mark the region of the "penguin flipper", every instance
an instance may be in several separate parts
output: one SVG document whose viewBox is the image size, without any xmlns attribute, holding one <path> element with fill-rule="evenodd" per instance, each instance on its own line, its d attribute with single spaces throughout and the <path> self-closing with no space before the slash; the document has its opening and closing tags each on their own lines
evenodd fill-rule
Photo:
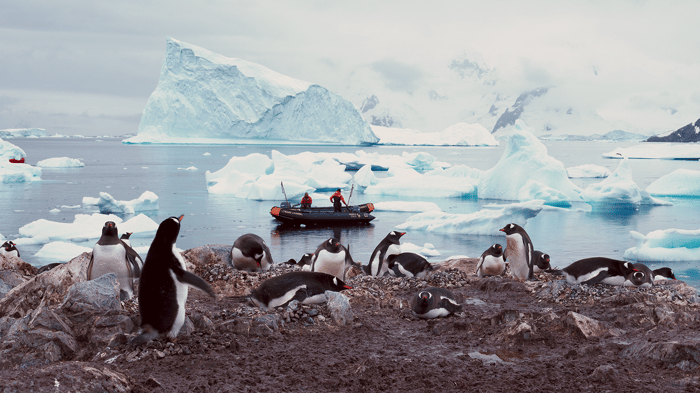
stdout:
<svg viewBox="0 0 700 393">
<path fill-rule="evenodd" d="M 189 285 L 202 291 L 206 293 L 212 297 L 216 297 L 216 295 L 211 287 L 203 279 L 196 275 L 182 269 L 173 269 L 173 270 L 179 282 Z"/>
<path fill-rule="evenodd" d="M 611 277 L 609 273 L 606 271 L 601 271 L 599 274 L 592 278 L 588 280 L 581 283 L 582 284 L 593 285 L 601 282 L 606 278 Z"/>
<path fill-rule="evenodd" d="M 440 302 L 440 307 L 441 307 L 448 311 L 448 312 L 453 313 L 457 312 L 461 310 L 461 304 L 457 303 L 452 299 L 444 297 L 443 297 Z"/>
</svg>

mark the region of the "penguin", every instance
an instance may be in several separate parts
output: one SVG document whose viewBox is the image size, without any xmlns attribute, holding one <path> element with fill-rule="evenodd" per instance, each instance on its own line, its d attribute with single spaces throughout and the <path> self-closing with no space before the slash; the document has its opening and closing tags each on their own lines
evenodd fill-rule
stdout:
<svg viewBox="0 0 700 393">
<path fill-rule="evenodd" d="M 272 308 L 285 305 L 292 300 L 297 300 L 304 304 L 310 304 L 326 302 L 325 291 L 340 291 L 353 288 L 334 276 L 326 273 L 318 272 L 313 272 L 295 271 L 270 278 L 264 281 L 256 288 L 251 291 L 249 298 L 255 305 L 261 308 Z"/>
<path fill-rule="evenodd" d="M 20 254 L 14 242 L 8 240 L 4 242 L 0 248 L 0 255 L 9 256 L 14 256 L 18 258 L 20 257 Z"/>
<path fill-rule="evenodd" d="M 405 252 L 405 253 L 389 255 L 386 259 L 390 272 L 397 277 L 413 277 L 422 278 L 426 276 L 429 272 L 433 270 L 433 266 L 423 257 L 415 253 Z"/>
<path fill-rule="evenodd" d="M 313 254 L 308 253 L 304 253 L 301 259 L 298 261 L 292 258 L 287 261 L 286 264 L 294 266 L 295 265 L 300 267 L 304 270 L 308 270 L 310 271 L 311 260 L 313 256 Z"/>
<path fill-rule="evenodd" d="M 503 256 L 503 250 L 501 244 L 494 244 L 483 252 L 477 265 L 476 271 L 477 277 L 498 276 L 505 274 L 506 266 Z"/>
<path fill-rule="evenodd" d="M 371 255 L 369 263 L 367 268 L 363 268 L 368 274 L 376 276 L 383 276 L 389 269 L 386 259 L 389 255 L 398 254 L 400 253 L 400 243 L 399 239 L 406 233 L 404 232 L 391 231 L 376 247 Z"/>
<path fill-rule="evenodd" d="M 125 233 L 121 235 L 120 239 L 126 244 L 131 247 L 131 245 L 130 236 L 134 233 L 132 232 L 125 232 Z"/>
<path fill-rule="evenodd" d="M 311 272 L 321 272 L 330 274 L 344 281 L 346 270 L 355 264 L 348 250 L 343 246 L 337 238 L 330 238 L 320 244 L 311 258 Z"/>
<path fill-rule="evenodd" d="M 411 301 L 411 309 L 418 318 L 429 319 L 447 316 L 461 310 L 461 305 L 456 301 L 454 296 L 451 291 L 443 288 L 428 287 L 415 294 Z"/>
<path fill-rule="evenodd" d="M 509 261 L 511 273 L 517 280 L 529 280 L 534 279 L 533 268 L 533 246 L 530 238 L 524 229 L 515 223 L 512 223 L 499 230 L 506 234 L 507 245 L 504 254 L 504 259 Z"/>
<path fill-rule="evenodd" d="M 261 270 L 266 272 L 274 262 L 269 248 L 265 242 L 260 236 L 250 233 L 240 236 L 235 240 L 231 249 L 231 263 L 233 267 L 240 270 L 253 271 Z"/>
<path fill-rule="evenodd" d="M 585 284 L 592 285 L 598 283 L 604 283 L 610 285 L 622 285 L 633 272 L 638 271 L 631 263 L 603 257 L 595 257 L 579 260 L 574 262 L 561 271 L 565 276 L 567 281 L 572 284 Z"/>
<path fill-rule="evenodd" d="M 120 284 L 120 300 L 127 300 L 132 297 L 136 286 L 135 280 L 139 278 L 143 263 L 137 252 L 118 238 L 118 232 L 116 224 L 112 221 L 107 221 L 103 227 L 101 237 L 94 246 L 87 272 L 87 280 L 91 280 L 99 277 L 107 273 L 115 273 Z"/>
<path fill-rule="evenodd" d="M 163 334 L 172 339 L 176 337 L 185 321 L 185 307 L 189 285 L 202 291 L 215 298 L 215 293 L 205 281 L 196 275 L 187 271 L 185 262 L 181 254 L 176 251 L 176 239 L 179 233 L 181 222 L 184 216 L 170 217 L 161 222 L 148 252 L 141 276 L 138 293 L 139 307 L 139 312 L 141 319 L 141 334 L 130 341 L 130 345 L 142 344 Z"/>
<path fill-rule="evenodd" d="M 540 251 L 535 250 L 533 253 L 533 272 L 537 273 L 549 270 L 551 270 L 550 257 L 549 255 Z"/>
<path fill-rule="evenodd" d="M 51 270 L 56 267 L 65 264 L 64 263 L 59 263 L 52 263 L 45 265 L 38 269 L 37 274 L 37 275 L 47 271 Z"/>
<path fill-rule="evenodd" d="M 636 286 L 645 289 L 652 287 L 654 284 L 652 271 L 645 265 L 641 263 L 632 264 L 636 270 L 629 274 L 623 284 L 623 286 Z"/>
<path fill-rule="evenodd" d="M 654 280 L 670 279 L 675 280 L 676 280 L 676 278 L 674 274 L 672 269 L 667 267 L 663 267 L 663 268 L 656 269 L 652 271 Z"/>
</svg>

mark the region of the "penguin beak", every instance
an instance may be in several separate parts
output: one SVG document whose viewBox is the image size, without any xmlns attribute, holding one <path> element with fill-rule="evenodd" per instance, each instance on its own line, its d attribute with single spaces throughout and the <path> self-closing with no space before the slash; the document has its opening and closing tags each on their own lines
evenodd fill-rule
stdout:
<svg viewBox="0 0 700 393">
<path fill-rule="evenodd" d="M 184 217 L 184 214 L 178 217 L 178 221 L 180 221 L 181 222 Z"/>
<path fill-rule="evenodd" d="M 352 289 L 352 286 L 350 286 L 346 284 L 345 286 L 344 284 L 344 288 L 347 289 Z"/>
<path fill-rule="evenodd" d="M 504 228 L 500 229 L 499 230 L 499 231 L 504 232 L 505 232 Z"/>
</svg>

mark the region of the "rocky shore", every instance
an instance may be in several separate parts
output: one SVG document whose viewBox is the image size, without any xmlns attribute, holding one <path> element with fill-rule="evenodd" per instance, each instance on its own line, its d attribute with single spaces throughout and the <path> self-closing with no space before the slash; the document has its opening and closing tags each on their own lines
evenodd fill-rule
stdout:
<svg viewBox="0 0 700 393">
<path fill-rule="evenodd" d="M 37 276 L 37 269 L 14 257 L 0 257 L 0 392 L 161 392 L 414 391 L 617 391 L 651 392 L 700 391 L 700 300 L 696 289 L 680 281 L 659 281 L 650 290 L 604 286 L 570 285 L 557 277 L 539 273 L 537 281 L 521 282 L 505 277 L 477 278 L 474 274 L 476 259 L 445 260 L 436 271 L 423 279 L 366 276 L 354 270 L 347 281 L 354 289 L 332 294 L 327 303 L 309 306 L 292 302 L 289 306 L 262 310 L 247 303 L 243 296 L 265 279 L 297 268 L 279 264 L 266 273 L 249 273 L 233 270 L 227 265 L 230 246 L 211 244 L 182 252 L 192 271 L 210 283 L 217 295 L 216 301 L 193 289 L 189 293 L 186 324 L 175 341 L 155 340 L 141 347 L 130 347 L 126 342 L 137 333 L 139 319 L 136 299 L 120 303 L 116 278 L 110 274 L 93 281 L 85 281 L 89 253 L 84 253 L 68 263 Z M 463 303 L 462 311 L 452 317 L 425 321 L 415 318 L 408 307 L 412 295 L 428 285 L 449 288 Z"/>
</svg>

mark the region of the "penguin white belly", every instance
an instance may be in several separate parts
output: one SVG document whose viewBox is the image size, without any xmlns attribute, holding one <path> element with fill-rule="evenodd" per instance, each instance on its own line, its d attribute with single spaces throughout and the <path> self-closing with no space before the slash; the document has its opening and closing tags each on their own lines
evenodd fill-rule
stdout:
<svg viewBox="0 0 700 393">
<path fill-rule="evenodd" d="M 607 268 L 603 267 L 604 268 L 599 268 L 595 270 L 585 274 L 578 277 L 576 277 L 568 273 L 564 272 L 566 277 L 567 282 L 571 283 L 572 284 L 579 284 L 583 282 L 587 281 L 595 277 L 603 271 L 607 271 Z"/>
<path fill-rule="evenodd" d="M 426 319 L 430 319 L 440 317 L 449 316 L 450 312 L 444 308 L 434 308 L 423 314 L 416 314 L 418 317 Z"/>
<path fill-rule="evenodd" d="M 323 272 L 334 276 L 342 280 L 344 279 L 345 269 L 345 252 L 336 253 L 332 253 L 322 249 L 318 254 L 318 256 L 313 265 L 313 271 L 318 272 Z"/>
<path fill-rule="evenodd" d="M 505 263 L 501 257 L 495 257 L 491 255 L 486 255 L 484 258 L 479 270 L 476 274 L 480 277 L 489 276 L 495 276 L 504 274 L 505 268 Z"/>
<path fill-rule="evenodd" d="M 16 250 L 7 251 L 3 248 L 0 248 L 0 255 L 6 256 L 10 256 L 19 257 L 18 255 L 18 251 Z"/>
<path fill-rule="evenodd" d="M 302 303 L 305 304 L 314 304 L 323 303 L 327 301 L 327 298 L 324 292 L 323 294 L 314 295 L 306 298 Z"/>
<path fill-rule="evenodd" d="M 184 324 L 185 318 L 185 306 L 188 295 L 188 285 L 183 283 L 178 280 L 174 272 L 170 271 L 170 274 L 175 284 L 176 292 L 176 298 L 178 309 L 175 320 L 171 329 L 167 335 L 171 338 L 175 338 Z M 183 270 L 187 271 L 186 265 L 180 253 L 176 249 L 174 244 L 172 251 L 178 260 Z"/>
<path fill-rule="evenodd" d="M 258 265 L 255 259 L 250 257 L 244 256 L 240 249 L 233 247 L 231 253 L 231 257 L 234 267 L 241 270 L 258 270 Z"/>
<path fill-rule="evenodd" d="M 516 279 L 524 280 L 528 278 L 529 274 L 529 270 L 527 254 L 532 252 L 532 250 L 526 250 L 522 237 L 518 233 L 506 236 L 507 243 L 506 256 L 511 268 L 511 273 Z"/>
<path fill-rule="evenodd" d="M 410 278 L 413 277 L 414 277 L 413 273 L 405 269 L 404 268 L 401 264 L 397 263 L 395 265 L 398 269 L 400 273 L 401 273 L 405 276 Z"/>
<path fill-rule="evenodd" d="M 126 249 L 120 244 L 114 245 L 95 245 L 93 249 L 93 264 L 90 278 L 95 279 L 105 274 L 110 273 L 115 273 L 120 284 L 120 290 L 127 292 L 130 298 L 133 294 L 132 279 L 126 258 Z"/>
<path fill-rule="evenodd" d="M 265 307 L 274 308 L 280 306 L 290 301 L 296 294 L 300 289 L 305 289 L 307 285 L 303 284 L 298 286 L 287 292 L 281 297 L 273 299 L 269 302 L 267 306 L 263 305 L 261 307 Z M 259 302 L 256 302 L 256 305 L 260 306 Z M 255 303 L 255 298 L 254 301 Z"/>
<path fill-rule="evenodd" d="M 607 277 L 601 281 L 603 283 L 608 285 L 621 286 L 626 280 L 627 279 L 623 276 L 614 276 L 610 277 Z"/>
</svg>

